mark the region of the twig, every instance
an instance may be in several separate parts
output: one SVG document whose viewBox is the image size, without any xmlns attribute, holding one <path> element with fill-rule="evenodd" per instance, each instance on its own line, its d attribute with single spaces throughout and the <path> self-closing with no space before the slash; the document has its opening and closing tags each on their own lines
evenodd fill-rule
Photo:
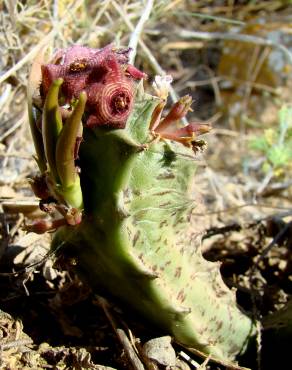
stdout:
<svg viewBox="0 0 292 370">
<path fill-rule="evenodd" d="M 212 14 L 200 13 L 192 12 L 191 15 L 193 17 L 200 18 L 204 20 L 210 20 L 219 22 L 223 23 L 232 24 L 243 26 L 247 25 L 246 24 L 246 22 L 241 21 L 233 19 L 225 18 L 225 17 L 210 15 Z M 190 13 L 186 11 L 177 11 L 179 12 L 175 12 L 175 14 L 180 15 L 186 15 L 186 16 L 190 15 Z"/>
<path fill-rule="evenodd" d="M 10 233 L 10 238 L 12 239 L 20 228 L 24 220 L 24 216 L 23 214 L 19 214 L 19 217 L 17 221 L 13 227 L 11 229 L 9 235 Z"/>
<path fill-rule="evenodd" d="M 36 201 L 28 199 L 29 200 L 23 199 L 15 199 L 11 200 L 4 198 L 0 198 L 0 203 L 3 209 L 4 213 L 10 214 L 21 213 L 25 214 L 30 213 L 34 211 L 39 210 L 39 201 Z"/>
<path fill-rule="evenodd" d="M 0 136 L 0 142 L 4 140 L 4 139 L 10 135 L 15 131 L 25 122 L 26 118 L 26 113 L 25 111 L 25 115 L 23 115 L 20 119 L 16 121 L 14 125 L 13 125 L 6 131 Z"/>
<path fill-rule="evenodd" d="M 138 42 L 142 49 L 155 72 L 160 75 L 164 75 L 166 74 L 159 64 L 150 50 L 146 45 L 140 38 Z M 113 0 L 113 5 L 122 17 L 125 23 L 132 32 L 134 31 L 134 27 L 132 23 L 128 18 L 121 7 L 114 1 Z M 172 87 L 170 87 L 170 94 L 173 99 L 174 96 L 176 101 L 177 100 L 177 96 Z"/>
<path fill-rule="evenodd" d="M 48 35 L 43 38 L 41 42 L 34 47 L 30 52 L 26 54 L 24 58 L 23 58 L 11 68 L 3 74 L 0 77 L 0 84 L 4 81 L 23 66 L 34 58 L 42 47 L 48 44 L 49 44 L 50 40 L 56 35 L 57 31 L 58 30 L 53 29 Z"/>
<path fill-rule="evenodd" d="M 157 73 L 161 75 L 165 75 L 165 72 L 161 67 L 150 50 L 146 45 L 140 38 L 138 42 L 149 61 L 152 67 L 155 71 Z M 117 11 L 121 16 L 129 29 L 132 33 L 134 30 L 134 26 L 127 16 L 124 12 L 124 11 L 116 1 L 113 1 L 112 4 Z"/>
<path fill-rule="evenodd" d="M 142 50 L 148 59 L 148 60 L 150 64 L 157 74 L 161 75 L 165 75 L 166 73 L 159 64 L 154 56 L 150 50 L 146 45 L 141 39 L 138 39 L 138 43 L 141 47 Z M 132 23 L 126 15 L 123 10 L 117 2 L 113 0 L 112 4 L 123 19 L 125 23 L 131 32 L 135 31 L 134 30 L 134 27 Z M 169 93 L 171 98 L 173 102 L 176 102 L 178 99 L 177 95 L 174 89 L 170 85 L 169 89 Z M 185 117 L 183 117 L 181 121 L 182 121 L 184 125 L 187 125 L 187 121 Z"/>
<path fill-rule="evenodd" d="M 218 235 L 229 233 L 234 231 L 238 231 L 237 232 L 242 230 L 242 225 L 241 225 L 238 223 L 231 223 L 233 224 L 226 225 L 222 227 L 213 227 L 207 230 L 203 236 L 202 239 L 203 240 L 207 239 L 213 236 Z"/>
<path fill-rule="evenodd" d="M 108 308 L 108 304 L 106 300 L 101 297 L 97 297 L 97 301 L 101 306 L 104 311 L 105 314 L 110 323 L 118 338 L 123 347 L 128 358 L 131 364 L 135 370 L 145 370 L 145 369 L 142 363 L 133 348 L 132 345 L 124 331 L 123 329 L 117 328 L 115 321 Z"/>
<path fill-rule="evenodd" d="M 63 242 L 59 244 L 56 249 L 47 253 L 41 260 L 31 264 L 25 267 L 13 272 L 4 272 L 6 273 L 0 272 L 0 276 L 6 276 L 8 277 L 17 276 L 21 274 L 28 274 L 35 271 L 37 267 L 39 267 L 53 256 L 55 256 L 60 249 L 62 248 L 65 243 L 66 242 Z"/>
<path fill-rule="evenodd" d="M 31 155 L 27 155 L 15 152 L 5 153 L 2 152 L 4 151 L 0 151 L 0 157 L 9 158 L 17 158 L 25 160 L 29 160 L 30 161 L 32 160 L 32 156 Z"/>
<path fill-rule="evenodd" d="M 240 205 L 232 207 L 229 207 L 225 209 L 203 213 L 192 213 L 192 214 L 197 216 L 201 216 L 205 217 L 207 215 L 217 214 L 230 212 L 235 211 L 241 208 L 250 207 L 266 208 L 282 210 L 286 210 L 287 212 L 288 213 L 284 216 L 286 217 L 291 215 L 292 213 L 292 212 L 291 208 L 287 207 L 275 206 L 267 204 L 261 203 L 254 203 L 250 202 L 252 203 L 247 203 Z"/>
<path fill-rule="evenodd" d="M 259 264 L 267 255 L 272 248 L 281 241 L 282 241 L 285 236 L 288 232 L 289 230 L 292 226 L 292 221 L 288 223 L 287 223 L 282 229 L 274 238 L 271 242 L 263 251 L 255 263 L 252 267 L 250 271 L 250 279 L 252 279 L 252 277 L 255 272 L 258 268 Z"/>
<path fill-rule="evenodd" d="M 189 356 L 188 354 L 180 350 L 179 355 L 181 357 L 194 367 L 196 369 L 202 369 L 206 367 L 204 367 L 209 361 L 209 357 L 206 358 L 202 364 L 200 364 Z"/>
<path fill-rule="evenodd" d="M 130 63 L 133 64 L 136 56 L 137 48 L 137 47 L 144 25 L 149 18 L 151 13 L 154 1 L 152 0 L 148 0 L 146 4 L 146 7 L 143 9 L 142 14 L 134 30 L 131 35 L 129 42 L 129 47 L 131 48 L 131 52 L 129 60 Z"/>
<path fill-rule="evenodd" d="M 192 359 L 192 365 L 196 367 L 196 365 L 197 363 L 200 367 L 196 369 L 202 369 L 202 365 L 203 366 L 208 362 L 211 360 L 210 355 L 206 357 L 206 354 L 194 348 L 185 347 L 184 345 L 179 344 L 180 346 L 184 348 L 189 352 L 204 359 L 204 362 L 200 365 Z M 228 364 L 228 369 L 231 370 L 250 370 L 244 367 L 238 366 L 234 363 L 235 364 Z M 226 366 L 226 362 L 223 360 L 216 359 L 216 364 L 220 364 L 221 365 Z M 188 358 L 181 354 L 185 352 L 183 352 L 179 354 L 183 356 L 186 360 Z M 204 366 L 203 369 L 205 368 Z"/>
<path fill-rule="evenodd" d="M 125 351 L 129 359 L 135 370 L 145 370 L 145 369 L 142 363 L 133 349 L 131 343 L 128 338 L 124 331 L 121 329 L 117 328 L 116 331 L 119 339 L 122 344 Z"/>
<path fill-rule="evenodd" d="M 9 96 L 12 89 L 11 85 L 9 84 L 10 85 L 6 85 L 2 94 L 0 97 L 0 108 L 2 111 L 2 107 L 5 106 L 7 100 Z"/>
<path fill-rule="evenodd" d="M 274 175 L 274 168 L 272 167 L 265 176 L 263 180 L 261 182 L 256 191 L 256 195 L 261 195 L 262 193 L 268 185 L 272 179 Z"/>
<path fill-rule="evenodd" d="M 272 184 L 261 192 L 261 196 L 263 197 L 267 197 L 274 194 L 279 193 L 283 191 L 292 186 L 292 180 L 288 180 L 290 181 L 273 183 Z"/>
<path fill-rule="evenodd" d="M 240 133 L 245 135 L 246 131 L 246 126 L 244 122 L 245 112 L 247 112 L 251 95 L 253 90 L 253 84 L 256 80 L 262 68 L 264 63 L 268 56 L 270 52 L 270 47 L 265 47 L 263 51 L 261 51 L 261 47 L 257 45 L 253 50 L 252 57 L 252 64 L 250 61 L 247 71 L 247 76 L 250 84 L 245 84 L 244 87 L 245 91 L 243 100 L 241 105 L 240 112 Z M 241 148 L 244 148 L 244 142 L 240 140 L 239 144 Z"/>
<path fill-rule="evenodd" d="M 292 63 L 292 53 L 284 45 L 275 42 L 271 40 L 256 36 L 249 35 L 245 34 L 227 33 L 221 32 L 205 32 L 195 31 L 183 30 L 179 30 L 178 33 L 180 37 L 185 38 L 195 38 L 207 40 L 235 40 L 243 42 L 252 43 L 257 45 L 270 46 L 280 49 L 284 53 L 288 60 L 291 65 Z"/>
</svg>

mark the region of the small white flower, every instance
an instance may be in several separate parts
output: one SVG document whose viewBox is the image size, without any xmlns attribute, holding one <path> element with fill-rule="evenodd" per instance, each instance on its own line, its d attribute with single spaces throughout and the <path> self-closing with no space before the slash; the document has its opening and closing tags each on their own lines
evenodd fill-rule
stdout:
<svg viewBox="0 0 292 370">
<path fill-rule="evenodd" d="M 166 75 L 162 76 L 156 75 L 153 83 L 153 87 L 158 97 L 162 99 L 166 100 L 168 96 L 170 88 L 170 85 L 173 81 L 173 79 L 171 75 Z"/>
</svg>

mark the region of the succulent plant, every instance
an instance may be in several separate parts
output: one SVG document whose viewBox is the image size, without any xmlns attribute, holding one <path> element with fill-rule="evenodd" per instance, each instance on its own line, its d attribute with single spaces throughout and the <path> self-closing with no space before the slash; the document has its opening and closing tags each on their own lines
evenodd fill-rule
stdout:
<svg viewBox="0 0 292 370">
<path fill-rule="evenodd" d="M 163 112 L 166 101 L 170 80 L 169 76 L 155 78 L 156 97 L 144 93 L 142 80 L 147 76 L 128 63 L 129 49 L 116 49 L 111 45 L 98 50 L 80 46 L 59 50 L 52 59 L 51 63 L 42 65 L 41 71 L 35 72 L 35 66 L 30 80 L 35 81 L 37 75 L 42 79 L 39 95 L 34 92 L 34 81 L 29 88 L 29 107 L 31 128 L 36 150 L 36 157 L 41 173 L 33 182 L 33 190 L 41 199 L 41 208 L 54 215 L 59 212 L 59 217 L 35 222 L 29 229 L 38 232 L 56 229 L 51 247 L 74 261 L 74 268 L 100 294 L 109 295 L 130 306 L 143 317 L 173 336 L 176 341 L 218 361 L 232 365 L 236 356 L 244 352 L 254 333 L 253 321 L 238 308 L 234 292 L 230 291 L 223 282 L 219 270 L 219 263 L 206 262 L 201 253 L 196 217 L 194 213 L 199 201 L 193 183 L 196 167 L 196 152 L 203 144 L 197 137 L 210 129 L 206 125 L 194 122 L 182 127 L 180 121 L 190 108 L 191 98 L 187 96 L 180 99 L 164 117 Z"/>
</svg>

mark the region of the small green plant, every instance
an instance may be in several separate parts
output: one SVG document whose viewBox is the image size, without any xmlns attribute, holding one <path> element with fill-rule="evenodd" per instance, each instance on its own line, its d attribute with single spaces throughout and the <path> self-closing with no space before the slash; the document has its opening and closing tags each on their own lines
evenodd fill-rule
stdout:
<svg viewBox="0 0 292 370">
<path fill-rule="evenodd" d="M 264 160 L 262 165 L 262 169 L 265 174 L 270 174 L 275 177 L 285 176 L 292 167 L 292 107 L 284 104 L 279 113 L 279 125 L 275 128 L 271 128 L 265 129 L 262 136 L 253 138 L 250 142 L 250 148 L 258 152 L 264 156 Z"/>
<path fill-rule="evenodd" d="M 169 76 L 157 77 L 154 85 L 156 96 L 144 93 L 142 80 L 146 76 L 128 63 L 128 49 L 117 50 L 111 46 L 98 50 L 77 46 L 57 52 L 51 63 L 42 66 L 41 101 L 29 99 L 30 122 L 36 149 L 37 160 L 41 173 L 33 183 L 34 192 L 40 197 L 43 209 L 54 215 L 53 210 L 59 212 L 59 217 L 43 221 L 38 221 L 29 228 L 37 232 L 56 229 L 51 248 L 61 254 L 63 259 L 75 262 L 73 267 L 98 293 L 113 296 L 183 344 L 206 356 L 229 365 L 235 363 L 236 356 L 244 352 L 255 331 L 253 320 L 238 308 L 235 295 L 224 283 L 220 274 L 220 264 L 207 261 L 202 256 L 194 211 L 200 202 L 197 191 L 193 186 L 196 167 L 196 153 L 202 146 L 202 141 L 196 137 L 210 130 L 207 125 L 196 123 L 181 126 L 180 121 L 190 109 L 191 98 L 187 95 L 174 104 L 166 115 L 163 114 L 170 82 Z"/>
</svg>

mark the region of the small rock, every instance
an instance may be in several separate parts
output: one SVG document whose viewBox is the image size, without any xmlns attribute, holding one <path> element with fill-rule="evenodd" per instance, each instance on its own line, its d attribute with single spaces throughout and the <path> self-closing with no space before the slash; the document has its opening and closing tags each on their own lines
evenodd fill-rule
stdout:
<svg viewBox="0 0 292 370">
<path fill-rule="evenodd" d="M 165 336 L 163 337 L 155 338 L 145 343 L 143 347 L 144 354 L 150 359 L 156 361 L 158 364 L 171 367 L 176 365 L 176 355 L 174 350 L 171 344 L 171 337 L 169 336 Z"/>
</svg>

